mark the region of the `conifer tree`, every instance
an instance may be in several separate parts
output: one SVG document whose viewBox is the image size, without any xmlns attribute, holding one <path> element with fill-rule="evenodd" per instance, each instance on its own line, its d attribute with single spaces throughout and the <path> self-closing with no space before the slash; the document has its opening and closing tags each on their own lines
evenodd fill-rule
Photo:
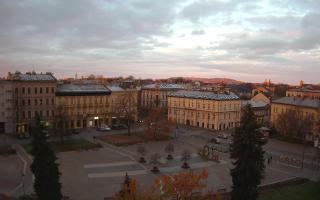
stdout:
<svg viewBox="0 0 320 200">
<path fill-rule="evenodd" d="M 33 129 L 33 135 L 32 148 L 33 162 L 31 166 L 31 169 L 35 177 L 34 186 L 34 190 L 39 200 L 62 200 L 61 188 L 61 184 L 59 180 L 60 176 L 58 165 L 56 162 L 57 159 L 54 153 L 50 148 L 48 143 L 46 141 L 45 137 L 43 133 L 43 122 L 39 116 L 36 116 L 35 126 Z"/>
<path fill-rule="evenodd" d="M 233 185 L 231 194 L 232 200 L 254 200 L 258 198 L 258 186 L 261 182 L 264 175 L 265 164 L 264 163 L 264 152 L 262 147 L 265 143 L 265 140 L 262 139 L 262 135 L 258 129 L 259 127 L 256 121 L 255 116 L 252 109 L 250 104 L 243 109 L 240 124 L 240 126 L 236 128 L 233 136 L 233 140 L 231 146 L 231 159 L 233 159 L 233 163 L 234 167 L 231 171 Z"/>
</svg>

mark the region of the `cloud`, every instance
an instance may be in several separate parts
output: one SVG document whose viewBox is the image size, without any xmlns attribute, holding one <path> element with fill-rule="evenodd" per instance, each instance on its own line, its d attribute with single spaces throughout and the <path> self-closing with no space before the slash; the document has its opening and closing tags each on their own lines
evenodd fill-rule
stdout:
<svg viewBox="0 0 320 200">
<path fill-rule="evenodd" d="M 201 35 L 205 34 L 205 31 L 203 30 L 194 30 L 190 33 L 193 35 Z"/>
</svg>

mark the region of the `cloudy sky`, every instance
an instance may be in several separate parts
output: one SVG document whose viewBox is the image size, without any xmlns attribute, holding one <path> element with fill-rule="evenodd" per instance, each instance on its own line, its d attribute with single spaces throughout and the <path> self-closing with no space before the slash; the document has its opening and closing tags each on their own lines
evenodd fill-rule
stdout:
<svg viewBox="0 0 320 200">
<path fill-rule="evenodd" d="M 276 82 L 298 83 L 301 78 L 307 82 L 320 83 L 320 0 L 162 0 L 46 0 L 0 0 L 0 76 L 5 76 L 8 71 L 52 71 L 58 77 L 74 76 L 76 72 L 79 76 L 91 74 L 102 74 L 106 76 L 124 76 L 131 75 L 144 78 L 163 78 L 175 76 L 224 77 L 247 81 L 261 82 L 266 78 L 270 78 Z"/>
</svg>

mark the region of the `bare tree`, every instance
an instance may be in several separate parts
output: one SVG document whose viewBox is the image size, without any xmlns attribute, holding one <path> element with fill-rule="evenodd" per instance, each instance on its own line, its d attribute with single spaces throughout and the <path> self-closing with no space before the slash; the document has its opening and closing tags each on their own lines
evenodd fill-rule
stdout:
<svg viewBox="0 0 320 200">
<path fill-rule="evenodd" d="M 146 161 L 144 157 L 146 155 L 147 151 L 145 147 L 140 145 L 139 147 L 138 145 L 137 151 L 140 156 L 141 156 L 139 160 L 140 163 L 145 163 Z"/>
<path fill-rule="evenodd" d="M 166 110 L 162 108 L 155 108 L 151 110 L 145 122 L 146 124 L 146 132 L 147 136 L 156 140 L 157 140 L 162 136 L 168 137 L 169 136 L 171 132 L 173 127 L 173 123 L 172 120 L 168 120 L 166 117 Z"/>
<path fill-rule="evenodd" d="M 54 127 L 56 132 L 59 136 L 60 140 L 60 142 L 63 142 L 65 133 L 66 132 L 65 125 L 65 124 L 67 117 L 64 106 L 62 105 L 58 105 L 56 110 L 56 114 L 54 120 Z"/>
<path fill-rule="evenodd" d="M 160 155 L 156 153 L 155 153 L 151 155 L 150 160 L 150 164 L 154 165 L 153 166 L 152 170 L 151 171 L 155 173 L 159 172 L 160 171 L 158 167 L 158 166 L 160 162 L 159 163 L 160 157 Z"/>
<path fill-rule="evenodd" d="M 167 143 L 169 144 L 165 147 L 165 151 L 168 153 L 167 158 L 168 160 L 172 160 L 173 158 L 172 154 L 174 151 L 174 144 L 170 142 L 171 143 Z"/>
<path fill-rule="evenodd" d="M 131 135 L 131 128 L 137 115 L 137 102 L 136 95 L 135 91 L 129 90 L 127 90 L 117 98 L 116 109 L 115 108 L 116 113 L 119 117 L 119 118 L 123 120 L 123 122 L 127 125 L 128 135 Z"/>
<path fill-rule="evenodd" d="M 189 159 L 190 161 L 191 156 L 190 152 L 187 150 L 185 150 L 182 154 L 181 161 L 183 161 L 183 165 L 181 167 L 185 169 L 191 168 L 190 167 L 188 163 Z"/>
<path fill-rule="evenodd" d="M 301 140 L 305 140 L 306 134 L 309 134 L 312 130 L 312 129 L 314 122 L 314 118 L 311 114 L 306 115 L 305 116 L 301 110 L 289 110 L 285 112 L 284 112 L 279 115 L 277 120 L 276 123 L 276 127 L 281 134 L 287 137 L 297 138 Z"/>
</svg>

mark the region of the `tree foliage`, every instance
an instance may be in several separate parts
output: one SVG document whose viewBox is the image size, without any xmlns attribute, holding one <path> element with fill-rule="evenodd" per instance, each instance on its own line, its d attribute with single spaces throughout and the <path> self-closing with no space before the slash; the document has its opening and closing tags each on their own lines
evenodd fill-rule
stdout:
<svg viewBox="0 0 320 200">
<path fill-rule="evenodd" d="M 136 180 L 131 180 L 129 184 L 124 186 L 119 193 L 114 196 L 113 200 L 165 200 L 169 199 L 184 200 L 201 200 L 208 199 L 216 200 L 220 199 L 219 195 L 213 194 L 203 194 L 203 190 L 207 187 L 206 186 L 205 182 L 208 176 L 207 170 L 203 170 L 197 174 L 195 171 L 182 172 L 171 176 L 167 175 L 160 178 L 156 178 L 153 184 L 142 192 L 139 188 Z"/>
<path fill-rule="evenodd" d="M 233 183 L 231 195 L 233 200 L 253 200 L 257 199 L 258 195 L 258 186 L 261 182 L 264 175 L 264 171 L 265 167 L 264 162 L 264 152 L 262 147 L 265 143 L 260 132 L 258 130 L 259 127 L 256 121 L 255 116 L 250 105 L 248 105 L 243 109 L 242 118 L 241 116 L 240 126 L 236 128 L 233 136 L 233 140 L 231 146 L 231 159 L 233 159 L 233 163 L 234 167 L 231 171 L 232 181 Z"/>
<path fill-rule="evenodd" d="M 45 200 L 58 200 L 62 199 L 61 188 L 61 184 L 59 180 L 60 176 L 58 165 L 56 162 L 57 159 L 54 153 L 50 148 L 42 132 L 43 128 L 43 122 L 39 116 L 36 116 L 36 121 L 35 126 L 33 129 L 33 133 L 32 150 L 31 152 L 33 156 L 33 161 L 31 165 L 31 170 L 35 176 L 34 187 L 35 192 L 37 195 L 38 199 Z"/>
</svg>

